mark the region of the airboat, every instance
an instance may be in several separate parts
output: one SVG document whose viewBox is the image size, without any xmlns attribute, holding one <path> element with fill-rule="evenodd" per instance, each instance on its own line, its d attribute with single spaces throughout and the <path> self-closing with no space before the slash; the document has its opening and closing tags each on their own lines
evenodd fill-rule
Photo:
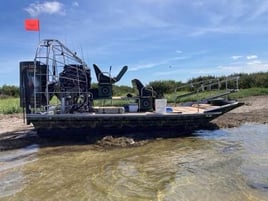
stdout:
<svg viewBox="0 0 268 201">
<path fill-rule="evenodd" d="M 112 76 L 110 72 L 103 72 L 98 65 L 93 64 L 93 68 L 95 72 L 97 83 L 92 85 L 91 69 L 84 61 L 62 43 L 58 40 L 52 39 L 41 40 L 38 46 L 33 61 L 20 61 L 20 102 L 24 115 L 27 124 L 32 124 L 39 133 L 91 133 L 93 134 L 98 131 L 125 130 L 129 131 L 146 130 L 152 131 L 164 129 L 178 131 L 193 130 L 202 128 L 212 120 L 229 111 L 244 104 L 234 100 L 228 100 L 229 94 L 237 91 L 239 77 L 227 77 L 221 80 L 217 79 L 196 83 L 192 83 L 186 86 L 179 87 L 174 90 L 174 102 L 168 103 L 164 95 L 159 93 L 150 86 L 145 86 L 139 79 L 135 78 L 131 80 L 132 85 L 136 92 L 135 94 L 129 93 L 124 96 L 117 97 L 113 96 L 113 87 L 124 75 L 128 71 L 128 66 L 123 67 L 117 76 Z M 206 90 L 210 92 L 217 88 L 220 93 L 211 95 L 198 101 L 190 101 L 184 102 L 183 100 L 188 97 Z M 187 87 L 189 92 L 181 93 L 183 87 Z"/>
</svg>

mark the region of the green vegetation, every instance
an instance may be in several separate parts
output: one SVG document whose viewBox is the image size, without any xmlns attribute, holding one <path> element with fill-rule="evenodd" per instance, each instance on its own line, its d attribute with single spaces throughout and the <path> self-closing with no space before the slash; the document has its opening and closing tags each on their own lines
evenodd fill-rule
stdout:
<svg viewBox="0 0 268 201">
<path fill-rule="evenodd" d="M 250 88 L 248 89 L 241 89 L 238 91 L 234 93 L 229 94 L 228 97 L 231 99 L 239 99 L 251 96 L 268 95 L 268 88 Z M 226 90 L 217 91 L 213 90 L 215 91 L 208 91 L 202 92 L 178 99 L 177 98 L 176 103 L 182 102 L 195 101 L 205 99 L 211 97 L 217 96 L 218 94 L 226 92 L 224 91 Z M 174 92 L 173 94 L 169 94 L 165 95 L 165 97 L 169 103 L 174 103 L 175 101 L 175 97 Z M 190 92 L 185 91 L 181 91 L 177 93 L 176 94 L 176 95 L 180 95 L 185 94 Z"/>
<path fill-rule="evenodd" d="M 0 114 L 7 114 L 20 113 L 22 112 L 22 108 L 20 107 L 19 92 L 19 87 L 6 85 L 2 85 L 4 86 L 0 87 Z"/>
<path fill-rule="evenodd" d="M 234 93 L 230 95 L 230 98 L 237 99 L 246 97 L 251 96 L 267 95 L 268 95 L 268 88 L 250 88 L 246 89 L 241 89 L 236 93 Z"/>
<path fill-rule="evenodd" d="M 169 94 L 174 92 L 176 88 L 178 88 L 186 84 L 208 81 L 208 80 L 217 79 L 223 80 L 226 76 L 217 77 L 213 76 L 201 76 L 199 77 L 190 79 L 190 80 L 185 83 L 172 81 L 171 80 L 165 81 L 154 81 L 149 83 L 148 85 L 152 87 L 155 91 L 159 92 L 162 94 Z M 265 73 L 261 72 L 260 73 L 244 74 L 235 74 L 230 76 L 234 76 L 232 77 L 238 76 L 239 78 L 239 89 L 260 88 L 268 88 L 268 72 Z"/>
<path fill-rule="evenodd" d="M 19 98 L 11 97 L 7 98 L 1 98 L 0 101 L 0 114 L 7 114 L 20 113 L 22 112 L 22 108 L 20 106 Z"/>
<path fill-rule="evenodd" d="M 15 86 L 3 85 L 4 86 L 0 87 L 0 98 L 7 97 L 19 97 L 19 88 Z"/>
<path fill-rule="evenodd" d="M 239 76 L 239 92 L 230 94 L 230 98 L 237 99 L 249 96 L 268 95 L 268 72 L 264 73 L 260 73 L 244 74 L 236 74 L 232 76 Z M 180 89 L 180 87 L 186 84 L 214 79 L 217 78 L 214 76 L 199 76 L 201 77 L 191 79 L 186 83 L 179 82 L 171 80 L 160 81 L 156 81 L 150 82 L 147 86 L 151 87 L 160 94 L 167 98 L 168 102 L 174 102 L 175 98 L 174 92 L 176 88 L 177 90 L 176 95 L 185 94 L 183 93 L 188 93 L 192 90 L 190 88 L 186 89 Z M 13 86 L 3 85 L 0 89 L 0 114 L 4 114 L 21 113 L 23 108 L 20 107 L 19 92 L 19 87 Z M 136 94 L 135 90 L 131 87 L 127 86 L 117 86 L 117 85 L 113 87 L 113 92 L 114 96 L 125 96 L 130 93 L 131 94 Z M 211 91 L 203 92 L 187 97 L 182 98 L 177 101 L 190 101 L 199 100 L 206 97 L 214 96 L 215 89 Z M 96 101 L 95 105 L 105 105 L 112 102 L 110 100 L 100 101 Z M 122 105 L 126 102 L 122 101 L 117 103 Z M 97 87 L 96 82 L 91 85 Z M 216 77 L 219 79 L 223 79 L 225 77 Z"/>
<path fill-rule="evenodd" d="M 132 94 L 136 93 L 135 92 L 135 91 L 132 87 L 121 85 L 123 86 L 119 86 L 115 85 L 113 87 L 113 94 L 116 96 L 124 96 L 129 93 Z"/>
</svg>

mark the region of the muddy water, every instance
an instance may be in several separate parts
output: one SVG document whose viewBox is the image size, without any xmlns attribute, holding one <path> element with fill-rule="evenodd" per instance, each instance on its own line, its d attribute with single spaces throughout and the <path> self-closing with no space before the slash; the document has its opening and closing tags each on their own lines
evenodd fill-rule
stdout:
<svg viewBox="0 0 268 201">
<path fill-rule="evenodd" d="M 78 200 L 125 200 L 157 200 L 170 201 L 181 200 L 185 201 L 222 200 L 235 201 L 268 200 L 268 125 L 244 125 L 238 128 L 210 131 L 200 131 L 190 137 L 184 138 L 162 139 L 155 140 L 143 146 L 128 148 L 120 148 L 109 150 L 96 149 L 93 145 L 52 146 L 41 148 L 36 144 L 19 149 L 0 152 L 0 200 Z"/>
</svg>

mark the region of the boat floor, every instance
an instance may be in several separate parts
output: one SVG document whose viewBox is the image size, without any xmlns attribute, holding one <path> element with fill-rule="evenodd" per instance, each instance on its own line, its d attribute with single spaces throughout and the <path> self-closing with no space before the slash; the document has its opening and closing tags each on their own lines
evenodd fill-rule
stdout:
<svg viewBox="0 0 268 201">
<path fill-rule="evenodd" d="M 219 106 L 213 106 L 209 104 L 194 104 L 191 106 L 179 106 L 173 107 L 173 112 L 186 114 L 203 113 L 207 110 L 211 110 L 219 108 Z"/>
<path fill-rule="evenodd" d="M 171 112 L 160 113 L 153 111 L 155 112 L 132 112 L 114 113 L 108 113 L 96 112 L 95 114 L 112 114 L 129 115 L 151 115 L 164 114 L 168 115 L 185 114 L 201 114 L 205 112 L 206 111 L 216 109 L 221 107 L 219 106 L 213 106 L 209 104 L 194 104 L 191 106 L 175 106 L 169 107 L 173 109 L 172 110 Z M 114 111 L 119 111 L 115 109 L 118 107 L 107 107 L 105 108 L 114 109 Z"/>
<path fill-rule="evenodd" d="M 103 112 L 87 113 L 74 113 L 78 116 L 81 115 L 81 116 L 85 115 L 108 116 L 153 116 L 164 115 L 168 116 L 179 115 L 185 115 L 204 114 L 205 112 L 206 111 L 216 109 L 221 107 L 219 106 L 212 106 L 208 104 L 199 104 L 201 105 L 185 106 L 180 106 L 170 107 L 172 108 L 172 112 L 167 112 L 161 113 L 153 111 L 141 112 L 131 112 L 115 113 L 111 112 L 113 113 L 106 112 L 108 113 Z M 118 107 L 106 107 L 112 109 Z M 65 114 L 69 116 L 73 114 Z M 117 110 L 112 110 L 115 111 Z"/>
</svg>

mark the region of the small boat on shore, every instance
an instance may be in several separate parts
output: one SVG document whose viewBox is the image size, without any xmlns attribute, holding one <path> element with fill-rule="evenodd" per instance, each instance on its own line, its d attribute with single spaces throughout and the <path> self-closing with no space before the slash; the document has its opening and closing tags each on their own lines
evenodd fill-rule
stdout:
<svg viewBox="0 0 268 201">
<path fill-rule="evenodd" d="M 124 66 L 117 76 L 113 77 L 110 73 L 102 72 L 100 68 L 94 63 L 93 66 L 98 83 L 96 87 L 91 84 L 91 70 L 84 61 L 62 44 L 59 40 L 49 39 L 40 42 L 33 61 L 24 61 L 20 62 L 20 103 L 23 108 L 27 124 L 32 123 L 36 130 L 40 133 L 76 133 L 80 132 L 93 133 L 99 131 L 124 130 L 132 131 L 143 130 L 151 130 L 172 129 L 178 131 L 193 130 L 203 128 L 212 120 L 225 113 L 244 104 L 234 100 L 228 100 L 228 94 L 238 91 L 238 77 L 229 77 L 224 80 L 211 80 L 207 83 L 191 83 L 191 88 L 194 84 L 196 89 L 192 88 L 187 93 L 181 94 L 180 87 L 174 91 L 174 103 L 167 103 L 167 99 L 163 95 L 159 95 L 152 87 L 144 86 L 140 80 L 136 78 L 130 81 L 137 92 L 136 94 L 128 94 L 122 97 L 113 97 L 113 85 L 121 79 L 127 71 L 128 67 Z M 213 88 L 219 88 L 219 94 L 202 98 L 198 101 L 187 102 L 181 101 L 186 97 L 201 93 L 205 90 L 212 91 Z M 232 82 L 230 90 L 228 87 L 228 82 Z M 225 90 L 221 89 L 225 86 Z"/>
</svg>

